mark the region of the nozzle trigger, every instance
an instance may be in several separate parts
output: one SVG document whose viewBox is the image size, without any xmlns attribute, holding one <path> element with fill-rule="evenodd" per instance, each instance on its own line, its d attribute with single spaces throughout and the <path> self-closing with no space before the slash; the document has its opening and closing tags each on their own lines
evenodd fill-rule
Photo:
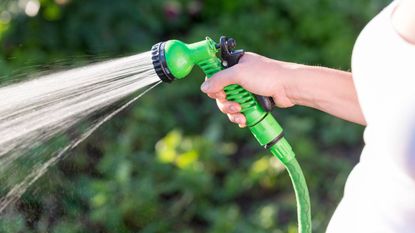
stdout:
<svg viewBox="0 0 415 233">
<path fill-rule="evenodd" d="M 255 95 L 256 98 L 259 103 L 264 109 L 265 111 L 269 112 L 274 108 L 275 104 L 274 99 L 273 101 L 272 97 L 268 97 L 259 95 Z"/>
</svg>

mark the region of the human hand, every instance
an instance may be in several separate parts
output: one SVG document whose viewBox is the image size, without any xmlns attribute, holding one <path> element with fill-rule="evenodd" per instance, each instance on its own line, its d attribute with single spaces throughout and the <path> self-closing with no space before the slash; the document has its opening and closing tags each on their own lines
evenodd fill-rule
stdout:
<svg viewBox="0 0 415 233">
<path fill-rule="evenodd" d="M 254 94 L 265 96 L 272 97 L 277 106 L 283 108 L 290 107 L 294 105 L 293 101 L 287 96 L 286 89 L 290 77 L 294 76 L 295 70 L 301 66 L 301 65 L 274 60 L 252 53 L 245 53 L 237 64 L 216 74 L 202 84 L 201 89 L 204 92 L 211 98 L 216 99 L 218 107 L 223 113 L 227 114 L 230 121 L 239 124 L 240 127 L 246 127 L 246 120 L 244 115 L 240 113 L 241 109 L 240 105 L 238 103 L 226 100 L 226 95 L 223 88 L 231 84 L 237 84 Z"/>
</svg>

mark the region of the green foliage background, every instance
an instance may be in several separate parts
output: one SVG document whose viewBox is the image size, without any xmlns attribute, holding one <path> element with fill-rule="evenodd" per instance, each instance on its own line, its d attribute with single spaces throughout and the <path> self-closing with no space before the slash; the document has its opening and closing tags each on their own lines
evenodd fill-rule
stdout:
<svg viewBox="0 0 415 233">
<path fill-rule="evenodd" d="M 296 232 L 295 200 L 288 176 L 280 164 L 257 145 L 247 130 L 243 130 L 230 123 L 216 108 L 215 103 L 201 93 L 198 88 L 204 78 L 198 70 L 187 81 L 159 86 L 141 99 L 135 105 L 106 124 L 31 187 L 16 205 L 0 218 L 0 232 L 42 232 L 65 233 L 92 232 L 184 232 L 230 233 L 235 232 Z M 353 44 L 360 30 L 389 1 L 383 0 L 252 0 L 230 1 L 208 0 L 153 0 L 40 0 L 41 8 L 35 17 L 27 17 L 23 11 L 13 7 L 14 1 L 0 2 L 0 72 L 3 83 L 26 78 L 35 72 L 64 69 L 114 57 L 118 57 L 149 50 L 154 43 L 174 37 L 189 42 L 202 40 L 206 35 L 216 39 L 223 34 L 237 38 L 238 46 L 273 58 L 315 65 L 321 65 L 349 70 Z M 314 232 L 323 232 L 342 194 L 345 179 L 358 158 L 362 144 L 362 128 L 337 119 L 320 112 L 302 107 L 296 107 L 289 109 L 275 110 L 275 114 L 284 127 L 307 177 L 312 201 Z"/>
</svg>

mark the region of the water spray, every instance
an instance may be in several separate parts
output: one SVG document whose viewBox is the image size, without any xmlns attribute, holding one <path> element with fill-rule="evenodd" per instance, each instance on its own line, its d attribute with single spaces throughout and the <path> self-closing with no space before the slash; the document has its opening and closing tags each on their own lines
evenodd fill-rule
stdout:
<svg viewBox="0 0 415 233">
<path fill-rule="evenodd" d="M 291 178 L 295 193 L 297 202 L 298 228 L 298 233 L 311 233 L 311 217 L 310 200 L 308 190 L 304 176 L 293 151 L 290 145 L 284 136 L 283 129 L 270 112 L 274 104 L 271 98 L 267 97 L 254 95 L 238 85 L 233 84 L 224 88 L 228 100 L 236 102 L 241 105 L 241 112 L 246 118 L 246 124 L 249 129 L 261 146 L 268 150 L 281 161 L 286 168 Z M 208 37 L 202 41 L 190 44 L 186 44 L 177 40 L 171 40 L 155 44 L 152 48 L 152 60 L 154 69 L 159 77 L 163 82 L 170 82 L 187 77 L 195 65 L 201 68 L 208 78 L 212 77 L 216 73 L 237 64 L 245 52 L 242 50 L 235 50 L 236 40 L 222 36 L 218 44 Z"/>
</svg>

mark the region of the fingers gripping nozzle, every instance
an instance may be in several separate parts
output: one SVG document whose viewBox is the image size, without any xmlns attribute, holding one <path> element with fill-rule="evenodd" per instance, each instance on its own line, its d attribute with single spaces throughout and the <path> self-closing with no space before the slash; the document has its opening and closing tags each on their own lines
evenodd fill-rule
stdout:
<svg viewBox="0 0 415 233">
<path fill-rule="evenodd" d="M 236 41 L 232 38 L 228 38 L 224 36 L 221 36 L 219 41 L 218 48 L 220 49 L 220 53 L 222 62 L 222 65 L 226 68 L 233 66 L 239 63 L 240 58 L 244 55 L 244 50 L 240 49 L 238 50 L 234 50 L 236 46 Z M 272 110 L 275 105 L 275 104 L 272 98 L 270 97 L 263 96 L 259 95 L 255 95 L 255 97 L 260 105 L 268 112 Z"/>
</svg>

